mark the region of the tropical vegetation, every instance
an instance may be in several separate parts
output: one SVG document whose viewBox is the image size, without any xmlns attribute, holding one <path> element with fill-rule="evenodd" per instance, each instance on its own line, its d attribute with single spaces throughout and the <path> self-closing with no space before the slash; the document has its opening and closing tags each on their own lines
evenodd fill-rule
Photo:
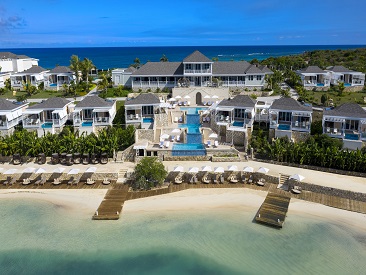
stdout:
<svg viewBox="0 0 366 275">
<path fill-rule="evenodd" d="M 166 177 L 168 173 L 163 164 L 157 157 L 144 157 L 136 166 L 134 172 L 134 180 L 131 186 L 134 190 L 141 189 L 148 190 L 152 188 L 163 184 Z"/>
</svg>

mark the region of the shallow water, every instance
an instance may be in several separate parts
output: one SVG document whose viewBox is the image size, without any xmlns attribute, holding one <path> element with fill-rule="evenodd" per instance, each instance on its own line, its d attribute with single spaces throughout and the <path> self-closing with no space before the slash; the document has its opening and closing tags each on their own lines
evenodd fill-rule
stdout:
<svg viewBox="0 0 366 275">
<path fill-rule="evenodd" d="M 164 212 L 124 213 L 119 221 L 92 221 L 89 216 L 73 213 L 59 205 L 27 199 L 1 199 L 0 228 L 1 243 L 0 250 L 0 274 L 65 274 L 199 274 L 363 274 L 365 269 L 366 247 L 363 234 L 357 235 L 345 227 L 300 216 L 293 213 L 287 217 L 285 228 L 278 230 L 253 223 L 254 212 L 245 212 L 241 209 L 219 210 L 198 210 L 194 212 Z"/>
</svg>

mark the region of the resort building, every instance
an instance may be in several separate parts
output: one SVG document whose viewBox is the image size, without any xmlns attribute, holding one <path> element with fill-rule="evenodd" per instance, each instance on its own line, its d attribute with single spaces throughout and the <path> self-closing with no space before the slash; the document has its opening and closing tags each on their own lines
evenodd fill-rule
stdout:
<svg viewBox="0 0 366 275">
<path fill-rule="evenodd" d="M 28 107 L 28 103 L 26 103 L 12 102 L 6 99 L 0 98 L 0 132 L 1 136 L 11 135 L 14 131 L 14 127 L 18 125 L 22 120 L 23 111 Z"/>
<path fill-rule="evenodd" d="M 253 125 L 255 114 L 255 101 L 247 95 L 238 95 L 234 97 L 235 98 L 222 100 L 211 112 L 211 128 L 218 133 L 219 139 L 223 142 L 233 144 L 239 146 L 247 146 L 248 140 L 248 136 L 251 136 L 251 129 Z"/>
<path fill-rule="evenodd" d="M 10 79 L 11 73 L 9 72 L 0 72 L 0 88 L 4 88 L 5 86 L 5 81 L 8 79 Z"/>
<path fill-rule="evenodd" d="M 49 71 L 39 66 L 32 66 L 32 67 L 22 72 L 17 73 L 13 74 L 10 76 L 12 88 L 19 88 L 23 89 L 26 85 L 37 86 L 42 82 L 44 82 L 45 78 L 45 74 Z"/>
<path fill-rule="evenodd" d="M 342 139 L 344 148 L 353 149 L 351 150 L 361 149 L 363 145 L 366 145 L 366 111 L 362 107 L 357 104 L 353 103 L 345 103 L 335 108 L 329 108 L 325 109 L 322 122 L 323 126 L 323 133 L 331 137 L 336 138 Z"/>
<path fill-rule="evenodd" d="M 272 105 L 269 109 L 270 130 L 269 135 L 270 137 L 279 138 L 287 136 L 291 140 L 295 142 L 305 140 L 310 134 L 310 127 L 312 120 L 312 107 L 302 104 L 295 100 L 291 98 L 287 98 L 283 97 L 274 101 Z"/>
<path fill-rule="evenodd" d="M 265 80 L 265 76 L 273 72 L 265 66 L 255 66 L 245 61 L 233 62 L 222 62 L 220 61 L 214 62 L 199 51 L 195 51 L 184 59 L 182 62 L 148 62 L 131 74 L 132 81 L 131 86 L 134 90 L 141 89 L 156 88 L 193 87 L 214 87 L 245 88 L 260 89 L 264 88 L 266 84 Z"/>
<path fill-rule="evenodd" d="M 136 126 L 140 126 L 144 129 L 152 129 L 154 122 L 154 115 L 160 113 L 161 105 L 160 99 L 155 95 L 151 93 L 145 93 L 139 95 L 135 98 L 130 99 L 125 101 L 125 112 L 126 124 L 131 124 Z"/>
<path fill-rule="evenodd" d="M 31 68 L 33 66 L 38 66 L 38 59 L 27 57 L 29 56 L 21 55 L 17 55 L 13 53 L 9 52 L 0 52 L 0 62 L 1 72 L 8 72 L 15 73 L 24 71 Z"/>
<path fill-rule="evenodd" d="M 65 84 L 69 85 L 71 82 L 76 80 L 76 77 L 74 73 L 69 67 L 63 66 L 58 66 L 56 67 L 45 74 L 45 88 L 50 89 L 57 89 L 61 88 L 63 84 Z"/>
<path fill-rule="evenodd" d="M 46 100 L 38 104 L 31 106 L 24 111 L 23 116 L 23 128 L 32 131 L 37 131 L 37 136 L 42 136 L 48 133 L 54 134 L 61 132 L 66 122 L 69 118 L 69 115 L 72 102 L 66 99 L 58 97 L 54 97 Z"/>
<path fill-rule="evenodd" d="M 327 68 L 327 70 L 330 74 L 330 80 L 332 85 L 337 85 L 340 83 L 344 83 L 345 88 L 353 87 L 352 88 L 352 90 L 362 90 L 364 85 L 365 78 L 365 74 L 361 72 L 359 72 L 353 71 L 348 69 L 343 66 L 334 66 Z"/>
<path fill-rule="evenodd" d="M 110 126 L 111 127 L 116 114 L 116 101 L 103 99 L 98 96 L 87 96 L 82 100 L 76 104 L 72 114 L 74 129 L 79 131 L 81 133 L 91 134 L 92 133 L 97 134 L 100 129 Z"/>
<path fill-rule="evenodd" d="M 132 67 L 126 68 L 120 68 L 112 70 L 112 81 L 114 86 L 120 86 L 120 85 L 128 87 L 132 87 L 132 81 L 131 74 L 137 70 L 137 69 L 131 66 Z"/>
<path fill-rule="evenodd" d="M 255 116 L 254 120 L 257 122 L 262 122 L 269 123 L 269 110 L 273 103 L 273 101 L 281 98 L 281 96 L 271 96 L 269 97 L 257 97 L 255 105 Z"/>
<path fill-rule="evenodd" d="M 330 73 L 321 69 L 317 66 L 309 66 L 303 70 L 297 71 L 297 73 L 301 78 L 301 84 L 307 89 L 311 89 L 315 88 L 321 90 L 325 90 L 329 88 L 330 84 Z"/>
</svg>

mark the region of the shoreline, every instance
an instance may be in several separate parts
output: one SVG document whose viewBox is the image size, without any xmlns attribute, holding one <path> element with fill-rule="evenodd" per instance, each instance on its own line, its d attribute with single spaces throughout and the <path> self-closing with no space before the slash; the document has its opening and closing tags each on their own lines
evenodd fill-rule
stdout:
<svg viewBox="0 0 366 275">
<path fill-rule="evenodd" d="M 174 213 L 178 215 L 194 213 L 196 211 L 216 211 L 222 213 L 229 211 L 243 212 L 253 212 L 254 217 L 266 196 L 267 192 L 248 189 L 213 189 L 189 189 L 173 193 L 131 200 L 125 202 L 121 216 L 123 221 L 123 215 L 134 215 L 154 213 L 159 214 L 169 214 Z M 28 199 L 42 201 L 60 206 L 60 209 L 67 211 L 67 214 L 77 215 L 83 218 L 90 219 L 103 199 L 107 189 L 101 189 L 61 190 L 45 189 L 37 191 L 20 189 L 14 189 L 12 190 L 0 190 L 0 199 Z M 348 228 L 356 232 L 366 232 L 366 214 L 358 213 L 326 206 L 293 198 L 290 203 L 289 209 L 287 215 L 289 220 L 292 215 L 299 217 L 304 217 Z M 283 230 L 286 230 L 286 222 Z M 93 221 L 97 223 L 100 221 Z"/>
</svg>

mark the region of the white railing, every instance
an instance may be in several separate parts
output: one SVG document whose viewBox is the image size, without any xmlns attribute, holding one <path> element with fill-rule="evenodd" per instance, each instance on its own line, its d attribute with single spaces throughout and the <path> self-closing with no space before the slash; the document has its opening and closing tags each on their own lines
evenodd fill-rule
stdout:
<svg viewBox="0 0 366 275">
<path fill-rule="evenodd" d="M 95 117 L 94 119 L 94 123 L 97 125 L 105 125 L 110 123 L 110 117 Z"/>
<path fill-rule="evenodd" d="M 65 118 L 59 119 L 53 119 L 53 125 L 57 127 L 59 127 L 65 124 L 68 118 L 68 116 L 63 117 Z"/>
<path fill-rule="evenodd" d="M 0 121 L 0 129 L 7 129 L 11 128 L 15 126 L 19 123 L 20 120 L 18 118 L 10 121 Z"/>
<path fill-rule="evenodd" d="M 136 87 L 174 87 L 176 84 L 176 82 L 172 81 L 149 81 L 133 81 L 133 86 Z"/>
<path fill-rule="evenodd" d="M 207 69 L 195 70 L 186 69 L 184 72 L 186 74 L 209 74 L 211 73 L 211 69 Z"/>
<path fill-rule="evenodd" d="M 255 121 L 269 121 L 269 115 L 267 114 L 255 114 Z"/>
<path fill-rule="evenodd" d="M 245 86 L 246 84 L 246 82 L 244 81 L 223 81 L 219 83 L 221 84 L 221 85 L 225 87 L 234 86 Z"/>
</svg>

